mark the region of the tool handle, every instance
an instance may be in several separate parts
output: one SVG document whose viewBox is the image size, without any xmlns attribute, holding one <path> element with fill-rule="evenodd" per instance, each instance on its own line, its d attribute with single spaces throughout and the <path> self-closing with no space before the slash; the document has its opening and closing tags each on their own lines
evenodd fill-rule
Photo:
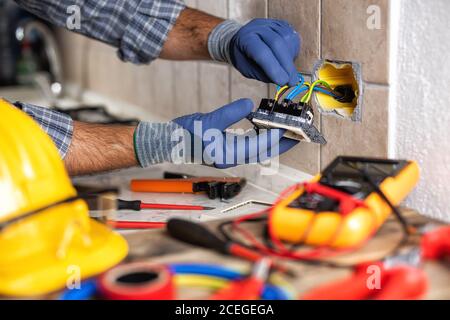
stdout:
<svg viewBox="0 0 450 320">
<path fill-rule="evenodd" d="M 162 222 L 157 222 L 135 221 L 108 221 L 108 224 L 112 226 L 113 228 L 118 229 L 151 229 L 162 228 L 166 226 L 166 223 Z"/>
<path fill-rule="evenodd" d="M 340 280 L 322 285 L 311 290 L 301 297 L 300 299 L 311 300 L 361 300 L 368 299 L 372 291 L 368 288 L 367 281 L 369 275 L 365 272 L 358 271 L 350 276 Z"/>
<path fill-rule="evenodd" d="M 400 265 L 391 269 L 385 269 L 381 284 L 381 289 L 373 298 L 377 300 L 409 300 L 422 298 L 428 290 L 428 278 L 425 272 L 421 269 L 404 265 Z"/>
<path fill-rule="evenodd" d="M 211 207 L 207 207 L 196 205 L 189 205 L 169 204 L 149 203 L 141 203 L 141 209 L 154 209 L 175 210 L 209 210 L 214 209 Z"/>
<path fill-rule="evenodd" d="M 227 286 L 212 295 L 209 299 L 212 300 L 253 300 L 258 299 L 261 295 L 264 285 L 264 281 L 251 277 L 245 279 L 237 280 L 232 282 Z"/>
<path fill-rule="evenodd" d="M 131 201 L 118 199 L 117 202 L 118 210 L 131 210 L 140 211 L 141 209 L 141 201 L 139 200 L 133 200 Z"/>
<path fill-rule="evenodd" d="M 193 193 L 193 183 L 191 180 L 181 179 L 154 179 L 146 180 L 135 179 L 130 181 L 130 187 L 131 191 L 136 192 L 145 192 L 168 193 Z"/>
<path fill-rule="evenodd" d="M 444 226 L 436 229 L 425 234 L 422 238 L 421 242 L 422 256 L 426 259 L 435 260 L 450 256 L 450 226 Z"/>
<path fill-rule="evenodd" d="M 179 240 L 193 245 L 211 249 L 216 250 L 223 253 L 228 253 L 228 248 L 226 242 L 222 240 L 215 235 L 205 227 L 197 223 L 182 219 L 178 219 L 170 219 L 167 224 L 167 229 L 170 235 L 175 238 Z"/>
</svg>

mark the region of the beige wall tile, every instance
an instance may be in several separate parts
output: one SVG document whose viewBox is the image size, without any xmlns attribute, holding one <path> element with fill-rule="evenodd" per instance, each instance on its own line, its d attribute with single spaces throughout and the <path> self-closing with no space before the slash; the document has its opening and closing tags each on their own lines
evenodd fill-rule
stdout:
<svg viewBox="0 0 450 320">
<path fill-rule="evenodd" d="M 118 99 L 122 100 L 135 105 L 139 105 L 139 101 L 137 93 L 137 88 L 140 84 L 137 80 L 137 72 L 141 66 L 130 63 L 126 63 L 119 61 L 117 78 L 115 90 L 117 90 Z"/>
<path fill-rule="evenodd" d="M 146 83 L 139 84 L 148 87 L 152 94 L 153 100 L 153 104 L 151 110 L 157 114 L 169 120 L 173 118 L 176 112 L 175 111 L 174 81 L 173 62 L 165 60 L 159 60 L 152 63 L 151 76 L 152 77 L 151 86 Z"/>
<path fill-rule="evenodd" d="M 327 117 L 322 117 L 322 127 L 323 133 L 329 144 L 322 146 L 321 155 L 321 161 L 322 169 L 330 163 L 336 156 L 341 155 L 369 156 L 374 157 L 386 157 L 388 153 L 388 97 L 389 91 L 388 87 L 369 85 L 365 88 L 364 100 L 362 111 L 362 122 L 360 123 L 329 116 Z"/>
<path fill-rule="evenodd" d="M 197 8 L 201 10 L 213 15 L 218 16 L 224 18 L 226 18 L 228 14 L 227 1 L 228 0 L 198 0 L 197 3 Z"/>
<path fill-rule="evenodd" d="M 242 98 L 251 98 L 255 105 L 259 105 L 262 98 L 267 98 L 269 90 L 267 84 L 254 80 L 247 79 L 241 75 L 238 71 L 233 68 L 231 71 L 231 100 L 233 101 Z"/>
<path fill-rule="evenodd" d="M 200 94 L 199 63 L 195 62 L 173 62 L 174 66 L 174 91 L 175 99 L 174 116 L 180 116 L 197 112 L 200 110 Z"/>
<path fill-rule="evenodd" d="M 196 8 L 197 6 L 197 0 L 186 0 L 184 1 L 187 6 L 192 8 Z"/>
<path fill-rule="evenodd" d="M 229 18 L 236 20 L 241 23 L 245 23 L 255 18 L 265 18 L 267 13 L 266 11 L 267 1 L 265 0 L 229 0 Z"/>
<path fill-rule="evenodd" d="M 200 65 L 200 108 L 199 112 L 208 112 L 226 104 L 230 101 L 229 88 L 229 77 L 230 67 L 226 65 L 210 62 L 202 62 Z"/>
<path fill-rule="evenodd" d="M 138 101 L 137 105 L 146 109 L 149 113 L 149 115 L 153 114 L 159 114 L 158 105 L 157 101 L 159 96 L 154 96 L 154 92 L 152 89 L 154 85 L 154 79 L 153 75 L 155 67 L 154 63 L 149 65 L 143 65 L 138 67 L 136 73 L 136 80 L 138 84 L 136 87 L 136 94 Z"/>
<path fill-rule="evenodd" d="M 286 20 L 298 31 L 302 39 L 302 44 L 299 56 L 296 62 L 300 71 L 307 73 L 311 73 L 313 65 L 320 57 L 320 0 L 269 0 L 268 5 L 268 17 Z"/>
<path fill-rule="evenodd" d="M 228 65 L 212 62 L 200 62 L 199 66 L 200 86 L 199 90 L 200 94 L 200 112 L 207 112 L 215 109 L 229 102 L 230 98 L 230 69 Z M 199 0 L 197 3 L 199 9 L 211 14 L 225 18 L 228 16 L 228 4 L 227 0 Z"/>
<path fill-rule="evenodd" d="M 323 58 L 357 61 L 362 63 L 363 80 L 383 84 L 388 84 L 388 39 L 389 27 L 388 23 L 389 9 L 389 0 L 322 0 L 322 54 Z M 370 30 L 367 26 L 367 21 L 370 16 L 367 12 L 368 7 L 372 5 L 380 7 L 380 29 Z"/>
</svg>

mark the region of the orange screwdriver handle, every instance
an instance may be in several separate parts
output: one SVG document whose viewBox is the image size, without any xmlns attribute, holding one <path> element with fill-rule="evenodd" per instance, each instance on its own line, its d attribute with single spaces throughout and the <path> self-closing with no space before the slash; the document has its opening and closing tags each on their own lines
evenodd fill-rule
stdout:
<svg viewBox="0 0 450 320">
<path fill-rule="evenodd" d="M 167 193 L 193 193 L 193 181 L 185 179 L 153 179 L 149 180 L 131 180 L 130 187 L 131 191 L 136 192 L 144 192 Z"/>
</svg>

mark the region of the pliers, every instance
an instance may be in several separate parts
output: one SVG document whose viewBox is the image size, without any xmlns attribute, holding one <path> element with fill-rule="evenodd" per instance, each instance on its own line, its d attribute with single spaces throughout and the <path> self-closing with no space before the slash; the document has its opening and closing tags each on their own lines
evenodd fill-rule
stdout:
<svg viewBox="0 0 450 320">
<path fill-rule="evenodd" d="M 356 266 L 351 276 L 345 278 L 340 280 L 317 287 L 300 297 L 301 299 L 318 300 L 352 300 L 375 299 L 388 300 L 411 299 L 418 299 L 424 296 L 428 289 L 428 278 L 425 272 L 419 266 L 423 261 L 430 260 L 441 260 L 450 258 L 450 226 L 442 226 L 428 231 L 424 231 L 420 241 L 420 246 L 412 249 L 405 253 L 392 256 L 381 261 L 364 263 Z"/>
</svg>

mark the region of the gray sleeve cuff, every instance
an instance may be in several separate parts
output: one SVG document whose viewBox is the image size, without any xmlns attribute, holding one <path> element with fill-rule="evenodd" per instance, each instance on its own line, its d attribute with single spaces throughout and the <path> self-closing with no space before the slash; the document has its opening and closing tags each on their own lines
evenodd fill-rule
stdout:
<svg viewBox="0 0 450 320">
<path fill-rule="evenodd" d="M 226 20 L 215 27 L 210 34 L 208 38 L 208 50 L 210 55 L 213 60 L 223 62 L 231 63 L 230 52 L 230 43 L 232 38 L 238 31 L 242 26 L 242 25 L 237 22 L 233 20 Z"/>
<path fill-rule="evenodd" d="M 176 146 L 183 142 L 180 138 L 180 134 L 176 134 L 182 130 L 182 127 L 173 122 L 163 123 L 140 122 L 137 127 L 134 134 L 134 146 L 136 157 L 141 167 L 147 167 L 156 164 L 166 162 L 176 162 L 175 156 L 173 153 Z"/>
</svg>

